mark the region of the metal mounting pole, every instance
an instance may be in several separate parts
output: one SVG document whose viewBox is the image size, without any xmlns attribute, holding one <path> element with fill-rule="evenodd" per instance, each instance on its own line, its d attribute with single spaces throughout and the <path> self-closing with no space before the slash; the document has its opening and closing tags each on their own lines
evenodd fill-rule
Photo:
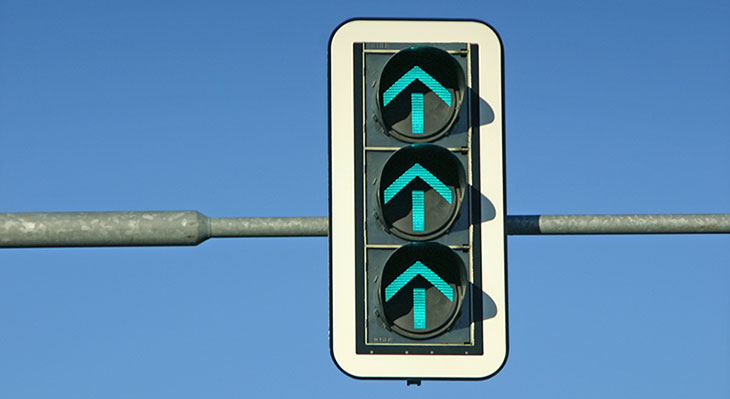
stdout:
<svg viewBox="0 0 730 399">
<path fill-rule="evenodd" d="M 0 213 L 0 247 L 86 247 L 109 246 L 174 246 L 197 245 L 212 237 L 270 237 L 293 236 L 328 236 L 328 222 L 326 217 L 237 218 L 210 218 L 196 211 L 150 211 L 148 212 L 69 212 L 47 213 Z"/>
<path fill-rule="evenodd" d="M 211 237 L 279 237 L 328 236 L 328 217 L 230 218 L 210 218 L 196 211 L 151 211 L 147 212 L 71 212 L 49 213 L 0 213 L 0 248 L 43 247 L 151 246 L 174 246 L 197 245 Z M 730 214 L 664 214 L 660 215 L 550 215 L 508 216 L 506 222 L 507 235 L 601 234 L 679 234 L 730 233 Z"/>
<path fill-rule="evenodd" d="M 592 234 L 596 235 L 613 234 L 695 234 L 718 233 L 730 233 L 730 214 L 626 214 L 622 215 L 547 215 L 513 216 L 507 216 L 507 232 L 511 235 L 581 235 Z"/>
</svg>

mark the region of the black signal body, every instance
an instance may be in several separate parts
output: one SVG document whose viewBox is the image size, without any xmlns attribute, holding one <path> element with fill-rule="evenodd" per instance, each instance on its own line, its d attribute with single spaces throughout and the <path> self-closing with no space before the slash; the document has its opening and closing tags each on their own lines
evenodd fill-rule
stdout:
<svg viewBox="0 0 730 399">
<path fill-rule="evenodd" d="M 363 70 L 362 81 L 355 83 L 356 111 L 355 126 L 365 126 L 361 136 L 356 135 L 356 154 L 362 153 L 362 174 L 356 171 L 356 195 L 364 199 L 362 226 L 362 244 L 356 275 L 357 288 L 363 295 L 356 308 L 356 352 L 362 354 L 454 354 L 479 355 L 483 353 L 481 326 L 481 304 L 471 282 L 481 278 L 479 252 L 474 250 L 480 239 L 478 230 L 469 228 L 474 214 L 470 186 L 475 187 L 475 177 L 471 170 L 479 161 L 473 147 L 478 142 L 472 121 L 478 111 L 472 104 L 467 83 L 476 77 L 466 75 L 477 61 L 471 46 L 465 43 L 362 43 L 355 45 L 355 70 Z"/>
</svg>

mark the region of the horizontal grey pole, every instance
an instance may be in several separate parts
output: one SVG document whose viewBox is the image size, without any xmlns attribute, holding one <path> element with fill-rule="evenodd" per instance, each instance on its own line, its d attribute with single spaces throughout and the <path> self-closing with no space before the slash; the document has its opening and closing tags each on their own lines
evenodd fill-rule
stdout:
<svg viewBox="0 0 730 399">
<path fill-rule="evenodd" d="M 210 218 L 211 233 L 210 237 L 263 237 L 286 236 L 328 236 L 328 217 L 260 217 L 258 218 Z"/>
<path fill-rule="evenodd" d="M 0 213 L 0 247 L 70 247 L 121 246 L 196 245 L 210 237 L 210 227 L 209 218 L 195 211 L 155 211 L 151 212 L 70 212 L 48 213 Z"/>
<path fill-rule="evenodd" d="M 33 247 L 153 246 L 197 245 L 211 237 L 277 237 L 328 236 L 328 217 L 238 218 L 210 218 L 196 211 L 151 211 L 147 212 L 71 212 L 49 213 L 0 213 L 0 247 L 10 248 Z M 508 235 L 588 234 L 669 234 L 730 233 L 730 214 L 665 214 L 661 215 L 546 215 L 508 216 L 506 225 Z"/>
<path fill-rule="evenodd" d="M 689 234 L 730 233 L 730 214 L 637 214 L 633 215 L 547 215 L 507 216 L 507 234 L 514 235 L 578 235 L 593 234 L 597 235 L 606 234 Z"/>
<path fill-rule="evenodd" d="M 87 247 L 110 246 L 168 246 L 197 245 L 211 237 L 271 237 L 294 236 L 328 236 L 328 221 L 326 217 L 237 218 L 210 218 L 196 211 L 150 211 L 148 212 L 69 212 L 47 213 L 0 213 L 0 248 L 41 247 Z"/>
</svg>

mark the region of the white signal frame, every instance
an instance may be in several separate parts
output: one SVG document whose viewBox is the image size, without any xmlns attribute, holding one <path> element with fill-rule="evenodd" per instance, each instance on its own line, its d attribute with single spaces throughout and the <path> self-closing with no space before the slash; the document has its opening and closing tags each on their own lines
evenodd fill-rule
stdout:
<svg viewBox="0 0 730 399">
<path fill-rule="evenodd" d="M 330 342 L 333 359 L 342 371 L 357 378 L 470 379 L 488 378 L 498 372 L 504 365 L 508 353 L 506 279 L 506 251 L 503 143 L 504 137 L 503 104 L 503 65 L 501 40 L 492 28 L 480 21 L 452 20 L 351 20 L 338 27 L 332 35 L 329 48 L 330 178 Z M 353 44 L 366 42 L 413 43 L 466 43 L 478 45 L 479 95 L 492 109 L 494 116 L 492 121 L 481 125 L 479 130 L 480 182 L 481 194 L 490 201 L 495 211 L 494 217 L 473 227 L 481 229 L 482 289 L 496 305 L 496 315 L 483 321 L 482 335 L 483 355 L 356 354 L 355 245 L 355 190 L 353 178 L 355 172 L 354 141 L 354 83 Z"/>
</svg>

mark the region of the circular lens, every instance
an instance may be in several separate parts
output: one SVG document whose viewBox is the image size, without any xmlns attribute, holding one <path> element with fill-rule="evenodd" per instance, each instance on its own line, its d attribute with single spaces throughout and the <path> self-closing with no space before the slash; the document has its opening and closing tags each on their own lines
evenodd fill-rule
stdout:
<svg viewBox="0 0 730 399">
<path fill-rule="evenodd" d="M 465 90 L 465 81 L 463 69 L 455 59 L 445 51 L 430 46 L 420 46 L 401 50 L 390 58 L 382 70 L 378 85 L 378 108 L 381 122 L 388 133 L 404 141 L 417 142 L 433 140 L 445 134 L 455 121 Z"/>
<path fill-rule="evenodd" d="M 466 187 L 464 168 L 459 160 L 448 149 L 430 144 L 414 144 L 397 150 L 386 162 L 382 169 L 379 181 L 379 208 L 384 225 L 394 234 L 409 240 L 424 240 L 434 238 L 447 230 L 456 218 Z"/>
<path fill-rule="evenodd" d="M 381 275 L 379 293 L 383 320 L 393 330 L 406 337 L 423 339 L 433 337 L 447 330 L 456 318 L 467 287 L 466 268 L 459 255 L 448 247 L 437 243 L 411 243 L 399 248 L 389 258 L 385 264 Z"/>
</svg>

